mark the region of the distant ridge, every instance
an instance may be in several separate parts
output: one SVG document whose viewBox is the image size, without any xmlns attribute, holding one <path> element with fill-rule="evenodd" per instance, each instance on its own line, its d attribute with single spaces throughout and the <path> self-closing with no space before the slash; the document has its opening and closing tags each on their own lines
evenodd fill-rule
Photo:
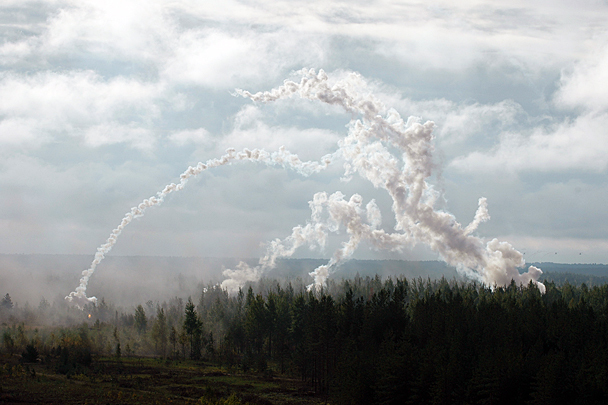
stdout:
<svg viewBox="0 0 608 405">
<path fill-rule="evenodd" d="M 608 277 L 608 265 L 604 264 L 570 264 L 547 262 L 538 262 L 529 264 L 539 267 L 546 273 L 556 273 L 554 272 L 576 274 L 597 276 L 598 277 Z"/>
<path fill-rule="evenodd" d="M 104 297 L 120 305 L 136 305 L 152 299 L 165 300 L 176 296 L 184 298 L 198 296 L 203 285 L 214 284 L 223 280 L 222 271 L 227 268 L 233 268 L 241 259 L 252 265 L 258 262 L 257 258 L 238 259 L 231 258 L 150 256 L 108 256 L 91 279 L 89 292 L 91 296 Z M 62 302 L 64 297 L 77 286 L 82 271 L 90 265 L 93 255 L 75 254 L 0 254 L 0 295 L 9 293 L 16 303 L 37 305 L 43 295 L 50 302 Z M 462 279 L 455 269 L 440 261 L 372 260 L 359 260 L 353 259 L 338 267 L 332 279 L 352 278 L 357 274 L 364 276 L 423 278 L 437 279 L 442 277 Z M 561 283 L 566 280 L 571 283 L 593 285 L 608 282 L 608 264 L 566 264 L 541 262 L 533 264 L 544 270 L 543 278 Z M 311 281 L 308 273 L 321 264 L 327 263 L 327 259 L 285 259 L 277 261 L 277 267 L 264 275 L 268 278 L 289 279 L 300 279 L 307 284 Z"/>
</svg>

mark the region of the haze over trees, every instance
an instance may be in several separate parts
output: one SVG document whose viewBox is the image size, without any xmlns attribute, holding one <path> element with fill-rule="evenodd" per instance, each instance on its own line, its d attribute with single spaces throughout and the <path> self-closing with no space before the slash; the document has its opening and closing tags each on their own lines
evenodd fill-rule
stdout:
<svg viewBox="0 0 608 405">
<path fill-rule="evenodd" d="M 82 311 L 59 305 L 18 308 L 1 305 L 2 351 L 44 358 L 55 362 L 57 369 L 65 373 L 86 372 L 99 356 L 155 356 L 174 360 L 191 359 L 214 363 L 231 373 L 293 376 L 305 381 L 312 391 L 336 404 L 471 403 L 605 403 L 608 399 L 608 285 L 595 286 L 547 283 L 547 293 L 541 295 L 535 285 L 519 286 L 514 284 L 493 289 L 471 282 L 358 276 L 350 280 L 332 281 L 324 291 L 308 292 L 301 281 L 283 282 L 265 279 L 232 296 L 215 286 L 205 286 L 198 297 L 149 303 L 130 309 L 118 308 L 104 300 Z M 45 319 L 55 319 L 55 326 L 42 326 Z"/>
</svg>

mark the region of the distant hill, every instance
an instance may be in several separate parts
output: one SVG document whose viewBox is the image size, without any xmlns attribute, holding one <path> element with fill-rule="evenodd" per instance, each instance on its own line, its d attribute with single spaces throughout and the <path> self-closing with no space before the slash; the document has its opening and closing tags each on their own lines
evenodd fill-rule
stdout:
<svg viewBox="0 0 608 405">
<path fill-rule="evenodd" d="M 567 273 L 553 272 L 543 273 L 539 281 L 546 282 L 554 282 L 556 285 L 561 286 L 567 283 L 574 285 L 578 285 L 585 284 L 589 287 L 601 285 L 608 283 L 608 277 L 595 276 L 591 275 L 583 274 Z"/>
<path fill-rule="evenodd" d="M 608 277 L 608 265 L 604 264 L 569 264 L 546 262 L 539 262 L 535 263 L 528 263 L 541 268 L 544 273 L 567 273 L 583 275 L 589 275 L 599 277 Z"/>
<path fill-rule="evenodd" d="M 600 285 L 608 283 L 608 265 L 602 264 L 569 264 L 547 262 L 531 263 L 543 270 L 542 281 L 552 281 L 561 286 L 567 282 L 574 285 L 579 285 L 584 283 L 588 286 Z"/>
<path fill-rule="evenodd" d="M 89 284 L 88 295 L 106 299 L 123 306 L 136 305 L 151 300 L 167 300 L 176 296 L 184 298 L 198 296 L 203 285 L 214 284 L 223 280 L 222 271 L 227 268 L 234 268 L 240 259 L 234 258 L 170 257 L 136 256 L 108 256 L 98 267 Z M 82 270 L 87 269 L 93 257 L 88 255 L 0 254 L 0 296 L 9 293 L 15 303 L 35 305 L 44 297 L 51 302 L 60 301 L 78 285 Z M 351 260 L 337 268 L 332 277 L 336 279 L 351 278 L 357 273 L 362 276 L 400 276 L 410 278 L 435 278 L 462 279 L 455 269 L 439 261 L 365 260 Z M 543 269 L 543 278 L 562 283 L 566 279 L 571 283 L 594 285 L 608 282 L 608 266 L 600 264 L 531 263 Z M 306 285 L 311 281 L 308 273 L 328 261 L 323 259 L 284 259 L 277 262 L 277 267 L 266 274 L 267 278 L 290 279 L 302 279 Z M 259 259 L 243 259 L 251 265 L 256 265 Z"/>
<path fill-rule="evenodd" d="M 233 258 L 124 256 L 108 256 L 98 267 L 90 281 L 87 295 L 110 300 L 119 305 L 135 305 L 151 300 L 166 300 L 176 296 L 184 298 L 198 296 L 203 285 L 219 283 L 223 280 L 222 271 L 227 268 L 234 268 L 240 259 Z M 88 255 L 0 254 L 0 295 L 9 293 L 15 302 L 23 304 L 28 300 L 30 305 L 37 305 L 43 296 L 50 302 L 60 301 L 79 284 L 81 272 L 89 267 L 92 257 Z M 391 276 L 419 277 L 435 279 L 444 276 L 451 279 L 458 276 L 456 270 L 439 261 L 417 262 L 394 260 L 352 260 L 337 268 L 333 278 L 352 278 L 355 274 L 386 277 Z M 285 259 L 277 261 L 277 267 L 266 274 L 267 278 L 292 279 L 301 278 L 307 285 L 311 280 L 308 273 L 328 261 L 321 259 Z M 251 265 L 257 264 L 259 259 L 242 259 Z"/>
<path fill-rule="evenodd" d="M 437 261 L 415 261 L 393 260 L 355 260 L 353 259 L 339 266 L 333 274 L 332 278 L 351 278 L 358 273 L 360 276 L 375 276 L 376 274 L 382 277 L 397 276 L 411 278 L 415 278 L 419 277 L 435 279 L 445 277 L 450 279 L 460 277 L 456 270 L 443 262 Z M 268 277 L 285 278 L 293 278 L 300 277 L 305 279 L 309 278 L 308 273 L 317 267 L 328 262 L 324 259 L 284 259 L 278 261 L 277 267 L 268 273 Z"/>
</svg>

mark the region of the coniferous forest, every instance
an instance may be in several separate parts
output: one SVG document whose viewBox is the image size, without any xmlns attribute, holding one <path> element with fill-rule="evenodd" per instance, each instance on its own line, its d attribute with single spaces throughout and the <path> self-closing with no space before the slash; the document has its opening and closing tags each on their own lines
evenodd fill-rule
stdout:
<svg viewBox="0 0 608 405">
<path fill-rule="evenodd" d="M 308 292 L 302 284 L 264 280 L 232 295 L 214 286 L 203 287 L 200 296 L 160 303 L 151 301 L 129 309 L 117 308 L 103 301 L 82 311 L 41 302 L 38 308 L 13 308 L 8 295 L 2 300 L 2 349 L 27 359 L 41 357 L 59 372 L 83 374 L 95 372 L 95 362 L 104 357 L 150 357 L 212 364 L 228 373 L 297 379 L 318 399 L 331 404 L 598 404 L 608 403 L 608 285 L 594 286 L 546 283 L 547 291 L 542 295 L 534 285 L 490 288 L 471 282 L 369 278 L 356 277 L 350 280 L 332 281 L 324 291 Z M 51 324 L 34 328 L 45 314 Z"/>
</svg>

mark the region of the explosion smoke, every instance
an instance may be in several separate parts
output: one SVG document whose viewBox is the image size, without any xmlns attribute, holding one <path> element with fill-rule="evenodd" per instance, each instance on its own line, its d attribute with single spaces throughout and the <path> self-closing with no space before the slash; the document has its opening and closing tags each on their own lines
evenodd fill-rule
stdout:
<svg viewBox="0 0 608 405">
<path fill-rule="evenodd" d="M 263 162 L 269 165 L 282 165 L 293 169 L 306 176 L 326 168 L 334 157 L 329 155 L 323 157 L 320 162 L 302 162 L 297 155 L 291 153 L 284 148 L 280 148 L 278 152 L 271 153 L 258 149 L 251 150 L 245 149 L 238 153 L 233 149 L 227 149 L 226 154 L 218 158 L 210 160 L 205 163 L 199 162 L 196 167 L 190 166 L 180 177 L 179 184 L 171 183 L 156 195 L 144 200 L 137 206 L 132 208 L 123 218 L 120 224 L 111 233 L 105 243 L 98 248 L 93 261 L 88 269 L 83 271 L 79 286 L 65 298 L 68 302 L 72 302 L 80 308 L 89 303 L 97 303 L 96 297 L 86 297 L 86 291 L 87 285 L 90 278 L 99 264 L 116 243 L 118 238 L 124 229 L 128 225 L 136 218 L 143 216 L 147 208 L 161 204 L 167 195 L 173 192 L 182 190 L 189 179 L 208 169 L 225 165 L 235 160 L 243 160 Z"/>
<path fill-rule="evenodd" d="M 303 98 L 340 106 L 352 115 L 361 117 L 350 121 L 348 135 L 339 142 L 337 152 L 323 157 L 320 162 L 302 162 L 298 157 L 283 148 L 272 154 L 260 149 L 237 151 L 230 149 L 221 157 L 189 168 L 180 177 L 180 184 L 169 184 L 160 192 L 132 208 L 103 245 L 99 247 L 90 268 L 83 271 L 79 286 L 65 298 L 81 307 L 85 304 L 96 301 L 96 297 L 86 297 L 87 284 L 96 267 L 111 249 L 124 228 L 135 218 L 142 216 L 147 208 L 161 203 L 168 194 L 182 189 L 190 178 L 210 168 L 221 166 L 236 160 L 255 161 L 292 168 L 306 176 L 324 169 L 338 156 L 343 157 L 346 179 L 357 173 L 378 188 L 386 189 L 393 202 L 392 209 L 395 219 L 395 232 L 389 233 L 379 228 L 382 214 L 373 200 L 362 209 L 363 199 L 356 193 L 347 200 L 340 191 L 333 194 L 316 193 L 310 203 L 311 219 L 306 225 L 294 227 L 291 234 L 283 240 L 277 239 L 269 243 L 266 254 L 257 266 L 252 268 L 242 261 L 235 270 L 224 270 L 226 278 L 221 287 L 234 291 L 246 282 L 258 280 L 264 271 L 275 266 L 277 258 L 291 256 L 302 245 L 324 248 L 329 233 L 337 232 L 342 225 L 350 237 L 333 255 L 330 261 L 311 272 L 314 282 L 309 288 L 321 288 L 333 269 L 351 256 L 362 241 L 366 241 L 376 248 L 398 251 L 418 243 L 424 243 L 436 252 L 448 263 L 469 276 L 480 280 L 489 285 L 506 285 L 513 279 L 517 283 L 534 282 L 543 293 L 546 288 L 538 280 L 543 271 L 531 265 L 526 273 L 520 274 L 518 268 L 525 264 L 523 255 L 506 242 L 493 239 L 486 244 L 478 237 L 472 235 L 480 223 L 489 220 L 486 198 L 480 198 L 478 209 L 472 222 L 463 228 L 452 214 L 435 209 L 434 205 L 439 195 L 428 182 L 433 170 L 433 122 L 428 121 L 422 124 L 412 116 L 405 122 L 394 109 L 387 109 L 371 95 L 359 95 L 356 87 L 365 83 L 358 74 L 352 73 L 345 79 L 330 86 L 329 77 L 321 69 L 318 74 L 313 69 L 300 71 L 303 76 L 300 82 L 285 81 L 283 85 L 268 92 L 251 93 L 239 89 L 237 93 L 256 102 L 270 102 L 290 97 L 295 94 Z M 402 155 L 401 159 L 390 152 L 388 147 L 399 149 Z"/>
<path fill-rule="evenodd" d="M 252 278 L 267 267 L 273 267 L 278 257 L 291 256 L 296 249 L 305 244 L 324 247 L 328 232 L 336 232 L 341 224 L 351 237 L 333 255 L 330 261 L 311 272 L 314 282 L 308 288 L 319 288 L 323 286 L 332 269 L 351 256 L 361 241 L 366 240 L 378 249 L 400 250 L 409 245 L 422 242 L 439 254 L 445 261 L 470 277 L 478 279 L 489 285 L 506 285 L 512 280 L 519 284 L 534 282 L 543 293 L 546 287 L 537 280 L 543 271 L 531 265 L 526 273 L 520 274 L 518 268 L 525 265 L 523 255 L 506 242 L 493 239 L 484 245 L 480 238 L 472 235 L 480 223 L 488 220 L 487 200 L 480 197 L 478 209 L 472 222 L 464 228 L 458 223 L 453 215 L 434 208 L 438 194 L 427 181 L 433 170 L 433 122 L 420 123 L 412 116 L 405 122 L 394 109 L 386 109 L 374 96 L 357 94 L 357 86 L 364 81 L 358 74 L 353 73 L 345 79 L 330 86 L 328 77 L 322 70 L 317 74 L 312 70 L 303 70 L 301 82 L 285 81 L 283 85 L 268 92 L 252 93 L 238 89 L 238 94 L 260 102 L 270 102 L 297 94 L 303 98 L 340 106 L 348 112 L 362 117 L 350 122 L 348 135 L 340 141 L 338 151 L 345 161 L 345 174 L 347 178 L 357 173 L 377 187 L 385 189 L 393 200 L 392 209 L 395 216 L 395 233 L 388 233 L 379 228 L 380 212 L 372 200 L 364 211 L 360 208 L 363 199 L 355 193 L 347 203 L 339 192 L 329 197 L 324 193 L 316 193 L 310 204 L 312 213 L 310 222 L 304 226 L 297 226 L 286 239 L 271 241 L 266 256 L 260 260 L 260 265 L 252 269 L 242 262 L 238 270 L 223 273 L 230 278 L 221 284 L 226 288 L 233 288 L 245 274 Z M 388 146 L 402 151 L 402 160 L 390 153 Z M 323 209 L 327 209 L 329 216 L 325 223 L 319 218 Z M 363 220 L 364 212 L 367 216 L 367 225 Z"/>
</svg>

